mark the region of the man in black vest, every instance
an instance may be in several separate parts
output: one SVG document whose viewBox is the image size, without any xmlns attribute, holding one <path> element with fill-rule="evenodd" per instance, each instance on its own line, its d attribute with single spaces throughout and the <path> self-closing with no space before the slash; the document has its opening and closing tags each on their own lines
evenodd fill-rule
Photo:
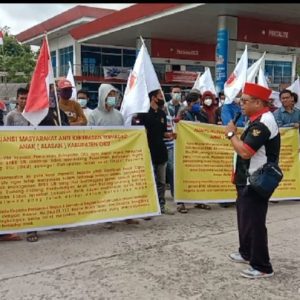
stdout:
<svg viewBox="0 0 300 300">
<path fill-rule="evenodd" d="M 233 182 L 236 186 L 237 192 L 237 217 L 239 237 L 239 252 L 230 254 L 229 257 L 232 261 L 242 263 L 250 263 L 250 268 L 242 271 L 241 276 L 248 278 L 258 278 L 269 277 L 274 274 L 272 266 L 270 262 L 267 239 L 266 218 L 269 198 L 263 197 L 253 190 L 249 183 L 249 176 L 268 161 L 271 162 L 278 162 L 280 149 L 280 135 L 278 127 L 274 117 L 269 108 L 269 98 L 271 94 L 271 90 L 259 85 L 246 82 L 241 99 L 242 112 L 250 118 L 245 127 L 244 131 L 240 139 L 236 134 L 236 127 L 232 121 L 227 126 L 225 130 L 225 135 L 230 141 L 235 151 L 235 160 Z"/>
<path fill-rule="evenodd" d="M 150 105 L 150 110 L 146 113 L 139 113 L 132 121 L 133 125 L 144 125 L 147 133 L 148 144 L 150 151 L 155 178 L 161 213 L 166 214 L 173 214 L 175 213 L 169 210 L 165 207 L 166 167 L 168 159 L 168 155 L 166 146 L 164 142 L 164 138 L 176 138 L 176 134 L 171 132 L 167 132 L 167 122 L 166 115 L 163 109 L 165 103 L 161 90 L 154 90 L 149 93 Z"/>
</svg>

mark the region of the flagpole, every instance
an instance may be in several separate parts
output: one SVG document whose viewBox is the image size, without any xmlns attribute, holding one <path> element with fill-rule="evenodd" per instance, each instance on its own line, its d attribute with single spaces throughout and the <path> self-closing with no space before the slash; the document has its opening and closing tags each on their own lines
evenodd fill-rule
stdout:
<svg viewBox="0 0 300 300">
<path fill-rule="evenodd" d="M 47 32 L 45 32 L 45 37 L 47 44 L 48 53 L 50 61 L 50 71 L 54 81 L 54 89 L 56 105 L 57 112 L 58 116 L 59 126 L 62 126 L 61 119 L 60 111 L 59 107 L 57 91 L 56 86 L 54 75 L 52 64 L 50 51 L 49 46 L 47 35 Z"/>
</svg>

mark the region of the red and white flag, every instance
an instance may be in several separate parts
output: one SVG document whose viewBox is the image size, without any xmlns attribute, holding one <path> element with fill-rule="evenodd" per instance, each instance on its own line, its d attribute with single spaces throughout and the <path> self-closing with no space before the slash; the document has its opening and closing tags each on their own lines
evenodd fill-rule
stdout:
<svg viewBox="0 0 300 300">
<path fill-rule="evenodd" d="M 3 45 L 4 43 L 4 36 L 2 31 L 0 31 L 0 45 Z"/>
<path fill-rule="evenodd" d="M 133 114 L 138 113 L 144 112 L 148 112 L 150 105 L 150 100 L 148 94 L 152 91 L 156 90 L 161 89 L 161 87 L 146 47 L 143 42 L 135 62 L 133 70 L 130 74 L 125 91 L 123 100 L 120 111 L 124 118 L 125 122 L 125 126 L 131 125 L 131 119 Z"/>
<path fill-rule="evenodd" d="M 230 104 L 235 98 L 238 94 L 243 88 L 245 84 L 247 76 L 248 60 L 247 46 L 246 44 L 244 52 L 233 72 L 229 77 L 226 82 L 224 86 L 224 93 L 226 97 L 225 100 L 225 104 Z"/>
<path fill-rule="evenodd" d="M 47 114 L 49 109 L 49 84 L 54 83 L 54 79 L 50 56 L 49 55 L 49 50 L 47 40 L 45 36 L 42 45 L 32 78 L 30 85 L 30 88 L 26 103 L 24 110 L 22 114 L 31 124 L 37 126 L 44 118 Z"/>
</svg>

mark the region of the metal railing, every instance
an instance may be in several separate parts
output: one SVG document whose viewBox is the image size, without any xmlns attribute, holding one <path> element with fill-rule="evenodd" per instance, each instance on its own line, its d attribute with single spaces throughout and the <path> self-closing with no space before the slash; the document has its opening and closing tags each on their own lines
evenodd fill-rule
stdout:
<svg viewBox="0 0 300 300">
<path fill-rule="evenodd" d="M 97 77 L 104 76 L 103 67 L 102 65 L 86 64 L 73 64 L 73 72 L 74 76 L 82 76 Z M 55 68 L 54 73 L 55 77 L 58 77 L 67 76 L 68 71 L 69 69 L 69 65 L 62 65 L 60 66 Z"/>
</svg>

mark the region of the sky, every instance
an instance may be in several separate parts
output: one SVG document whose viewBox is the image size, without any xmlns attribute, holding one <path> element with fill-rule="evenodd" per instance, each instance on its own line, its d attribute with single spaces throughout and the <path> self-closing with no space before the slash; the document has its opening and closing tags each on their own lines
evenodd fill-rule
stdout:
<svg viewBox="0 0 300 300">
<path fill-rule="evenodd" d="M 10 4 L 0 3 L 0 29 L 8 25 L 10 34 L 15 35 L 25 30 L 46 20 L 75 6 L 80 5 L 90 6 L 110 9 L 114 9 L 119 10 L 127 7 L 134 4 L 127 3 L 123 4 L 119 3 L 73 3 L 75 4 L 69 3 L 65 4 L 59 3 L 50 3 L 48 4 L 44 3 L 34 4 L 28 3 Z"/>
</svg>

